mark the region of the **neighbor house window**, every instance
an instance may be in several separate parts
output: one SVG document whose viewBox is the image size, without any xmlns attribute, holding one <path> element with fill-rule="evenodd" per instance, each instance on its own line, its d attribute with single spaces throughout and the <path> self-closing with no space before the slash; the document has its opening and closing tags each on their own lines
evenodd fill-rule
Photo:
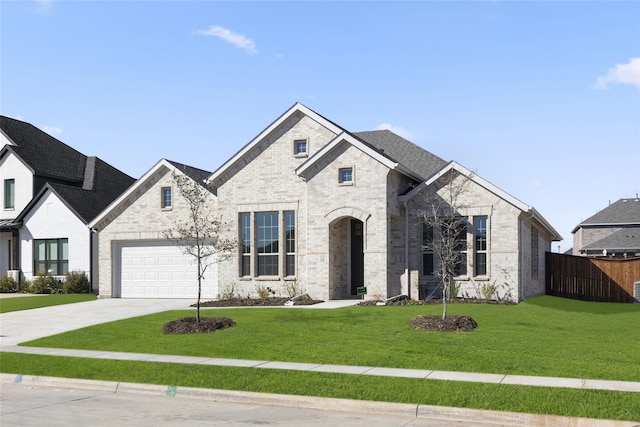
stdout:
<svg viewBox="0 0 640 427">
<path fill-rule="evenodd" d="M 172 191 L 171 187 L 162 187 L 161 192 L 161 207 L 164 209 L 170 209 L 172 206 Z"/>
<path fill-rule="evenodd" d="M 250 213 L 241 213 L 239 218 L 240 222 L 240 276 L 242 277 L 251 275 L 250 263 L 251 261 L 251 217 Z"/>
<path fill-rule="evenodd" d="M 285 225 L 285 265 L 285 276 L 289 277 L 291 276 L 295 276 L 295 263 L 296 241 L 296 234 L 295 211 L 284 211 Z"/>
<path fill-rule="evenodd" d="M 433 226 L 430 224 L 422 223 L 422 275 L 433 275 L 435 270 L 434 269 L 434 263 L 433 240 Z"/>
<path fill-rule="evenodd" d="M 308 154 L 307 147 L 307 141 L 306 139 L 303 139 L 299 140 L 295 140 L 294 143 L 294 155 L 297 156 L 305 156 Z"/>
<path fill-rule="evenodd" d="M 539 263 L 538 248 L 539 250 L 538 230 L 532 227 L 531 232 L 531 274 L 532 278 L 537 278 L 539 273 Z"/>
<path fill-rule="evenodd" d="M 483 276 L 487 274 L 487 217 L 481 216 L 474 218 L 474 272 L 476 276 Z"/>
<path fill-rule="evenodd" d="M 354 178 L 353 173 L 353 169 L 352 167 L 349 167 L 345 168 L 339 168 L 339 184 L 348 185 L 353 184 L 353 180 Z"/>
<path fill-rule="evenodd" d="M 257 253 L 257 276 L 277 276 L 279 273 L 279 212 L 262 212 L 256 213 Z"/>
<path fill-rule="evenodd" d="M 15 209 L 15 179 L 4 179 L 4 209 Z"/>
<path fill-rule="evenodd" d="M 55 276 L 66 275 L 68 272 L 68 239 L 44 239 L 40 240 L 34 240 L 34 270 L 35 274 L 40 275 L 48 274 Z"/>
</svg>

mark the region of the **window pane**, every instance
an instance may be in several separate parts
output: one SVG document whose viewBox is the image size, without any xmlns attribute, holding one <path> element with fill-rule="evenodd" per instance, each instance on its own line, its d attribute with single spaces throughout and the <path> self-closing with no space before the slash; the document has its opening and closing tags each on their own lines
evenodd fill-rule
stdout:
<svg viewBox="0 0 640 427">
<path fill-rule="evenodd" d="M 257 227 L 257 249 L 258 255 L 257 259 L 258 269 L 258 275 L 267 275 L 274 276 L 278 275 L 279 254 L 279 214 L 276 212 L 265 212 L 261 213 L 256 213 Z"/>
<path fill-rule="evenodd" d="M 295 276 L 295 257 L 296 245 L 295 236 L 296 232 L 295 227 L 295 212 L 291 211 L 284 212 L 285 220 L 285 233 L 286 245 L 285 272 L 285 276 Z"/>
<path fill-rule="evenodd" d="M 46 260 L 46 242 L 43 240 L 36 240 L 34 244 L 34 250 L 35 248 L 34 257 L 35 261 L 37 262 Z"/>
<path fill-rule="evenodd" d="M 172 206 L 172 192 L 170 187 L 163 187 L 162 190 L 162 196 L 161 194 L 162 200 L 162 206 L 163 208 L 167 208 Z"/>
<path fill-rule="evenodd" d="M 480 251 L 487 251 L 487 238 L 486 217 L 474 217 L 475 239 L 475 250 Z"/>
<path fill-rule="evenodd" d="M 306 154 L 307 152 L 307 141 L 305 140 L 296 140 L 294 143 L 295 149 L 294 147 L 295 153 L 296 154 Z"/>
<path fill-rule="evenodd" d="M 57 261 L 58 259 L 58 241 L 56 240 L 47 240 L 48 260 Z"/>
<path fill-rule="evenodd" d="M 13 209 L 15 206 L 15 179 L 8 179 L 4 181 L 4 195 L 5 193 L 4 207 L 7 209 Z"/>
<path fill-rule="evenodd" d="M 465 253 L 460 253 L 460 255 L 457 263 L 454 269 L 454 273 L 456 276 L 465 275 L 467 274 L 467 254 Z"/>
<path fill-rule="evenodd" d="M 61 251 L 61 255 L 60 259 L 63 260 L 68 260 L 68 239 L 61 239 L 60 241 Z"/>
<path fill-rule="evenodd" d="M 423 253 L 423 275 L 433 275 L 434 273 L 434 257 L 433 253 Z"/>
<path fill-rule="evenodd" d="M 486 275 L 487 271 L 487 262 L 486 264 L 487 254 L 485 253 L 478 253 L 476 254 L 475 265 L 475 275 Z"/>
<path fill-rule="evenodd" d="M 352 168 L 343 168 L 339 169 L 339 182 L 342 183 L 348 183 L 353 181 L 353 172 Z"/>
</svg>

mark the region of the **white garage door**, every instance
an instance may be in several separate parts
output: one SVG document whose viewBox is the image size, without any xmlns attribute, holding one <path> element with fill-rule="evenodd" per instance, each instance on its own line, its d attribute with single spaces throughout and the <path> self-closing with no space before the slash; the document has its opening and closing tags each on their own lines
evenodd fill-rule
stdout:
<svg viewBox="0 0 640 427">
<path fill-rule="evenodd" d="M 184 255 L 181 249 L 175 245 L 157 242 L 134 242 L 120 245 L 117 252 L 120 260 L 120 297 L 127 298 L 196 298 L 198 289 L 196 259 L 188 255 Z M 212 264 L 206 271 L 202 284 L 202 298 L 216 298 L 218 293 L 217 280 L 217 264 Z"/>
</svg>

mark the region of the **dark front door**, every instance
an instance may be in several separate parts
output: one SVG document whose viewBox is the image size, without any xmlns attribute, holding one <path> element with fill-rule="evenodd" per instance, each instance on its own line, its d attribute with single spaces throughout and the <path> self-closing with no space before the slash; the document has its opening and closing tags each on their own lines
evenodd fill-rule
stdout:
<svg viewBox="0 0 640 427">
<path fill-rule="evenodd" d="M 351 290 L 351 295 L 357 295 L 357 287 L 364 286 L 364 255 L 363 248 L 364 250 L 363 237 L 363 222 L 357 219 L 351 219 L 351 234 L 350 232 L 351 240 L 350 242 L 351 252 L 350 268 L 351 272 Z"/>
</svg>

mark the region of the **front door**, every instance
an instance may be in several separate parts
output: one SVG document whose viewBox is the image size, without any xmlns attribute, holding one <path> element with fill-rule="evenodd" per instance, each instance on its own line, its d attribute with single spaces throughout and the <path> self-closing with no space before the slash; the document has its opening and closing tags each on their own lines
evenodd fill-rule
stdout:
<svg viewBox="0 0 640 427">
<path fill-rule="evenodd" d="M 364 265 L 363 222 L 357 219 L 351 218 L 350 243 L 350 290 L 351 295 L 357 295 L 357 288 L 364 285 Z"/>
</svg>

